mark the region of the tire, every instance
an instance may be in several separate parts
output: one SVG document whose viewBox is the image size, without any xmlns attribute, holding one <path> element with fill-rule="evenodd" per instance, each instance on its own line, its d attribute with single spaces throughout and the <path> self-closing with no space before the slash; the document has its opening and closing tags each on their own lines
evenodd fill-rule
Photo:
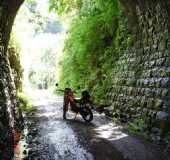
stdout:
<svg viewBox="0 0 170 160">
<path fill-rule="evenodd" d="M 93 119 L 93 114 L 91 110 L 87 108 L 86 107 L 86 111 L 82 111 L 81 114 L 81 115 L 85 122 L 91 122 Z"/>
</svg>

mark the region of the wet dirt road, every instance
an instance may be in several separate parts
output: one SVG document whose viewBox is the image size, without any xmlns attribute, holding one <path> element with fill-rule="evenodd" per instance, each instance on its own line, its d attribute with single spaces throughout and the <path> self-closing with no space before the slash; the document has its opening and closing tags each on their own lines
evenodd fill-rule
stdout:
<svg viewBox="0 0 170 160">
<path fill-rule="evenodd" d="M 36 114 L 28 118 L 29 120 L 28 129 L 30 133 L 27 138 L 28 146 L 29 150 L 28 155 L 24 160 L 152 160 L 152 159 L 156 160 L 162 158 L 167 159 L 164 157 L 160 157 L 154 154 L 158 152 L 149 147 L 145 149 L 145 145 L 141 142 L 135 139 L 130 137 L 126 134 L 121 131 L 121 127 L 115 125 L 108 119 L 103 116 L 96 113 L 94 115 L 94 121 L 89 124 L 85 123 L 79 115 L 74 121 L 74 114 L 70 113 L 67 115 L 68 119 L 63 121 L 62 116 L 62 112 L 63 98 L 55 96 L 46 91 L 37 91 L 32 95 L 33 99 L 33 103 L 37 109 Z"/>
<path fill-rule="evenodd" d="M 29 129 L 30 133 L 27 140 L 29 144 L 28 146 L 29 150 L 29 156 L 24 159 L 35 160 L 40 160 L 38 159 L 45 160 L 92 160 L 96 159 L 101 160 L 113 160 L 111 159 L 119 160 L 123 159 L 120 153 L 116 149 L 112 148 L 108 142 L 103 138 L 97 137 L 97 133 L 95 130 L 97 127 L 92 123 L 88 124 L 84 122 L 82 118 L 79 116 L 74 120 L 74 113 L 68 113 L 67 120 L 63 120 L 62 116 L 62 112 L 63 98 L 55 96 L 46 91 L 35 91 L 33 98 L 33 103 L 37 109 L 36 114 L 28 118 L 31 125 Z"/>
</svg>

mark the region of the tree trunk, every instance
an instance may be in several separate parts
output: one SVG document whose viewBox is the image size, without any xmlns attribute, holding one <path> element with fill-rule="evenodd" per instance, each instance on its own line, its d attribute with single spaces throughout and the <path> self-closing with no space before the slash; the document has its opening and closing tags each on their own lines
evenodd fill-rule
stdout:
<svg viewBox="0 0 170 160">
<path fill-rule="evenodd" d="M 24 0 L 1 0 L 0 3 L 0 159 L 10 160 L 13 156 L 13 144 L 14 140 L 13 138 L 16 122 L 15 123 L 16 118 L 15 117 L 17 109 L 16 96 L 15 87 L 12 78 L 10 68 L 7 52 L 8 43 L 10 38 L 10 34 L 15 17 L 18 10 L 23 1 Z"/>
</svg>

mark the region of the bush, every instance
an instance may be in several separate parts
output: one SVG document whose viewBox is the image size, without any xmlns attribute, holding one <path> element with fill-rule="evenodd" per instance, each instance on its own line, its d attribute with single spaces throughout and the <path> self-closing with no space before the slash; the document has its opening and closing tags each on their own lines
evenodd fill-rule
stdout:
<svg viewBox="0 0 170 160">
<path fill-rule="evenodd" d="M 126 128 L 128 132 L 133 134 L 144 138 L 144 139 L 148 139 L 148 136 L 145 130 L 146 126 L 146 123 L 144 119 L 143 115 L 142 115 L 133 121 L 132 122 L 128 122 L 127 128 Z"/>
</svg>

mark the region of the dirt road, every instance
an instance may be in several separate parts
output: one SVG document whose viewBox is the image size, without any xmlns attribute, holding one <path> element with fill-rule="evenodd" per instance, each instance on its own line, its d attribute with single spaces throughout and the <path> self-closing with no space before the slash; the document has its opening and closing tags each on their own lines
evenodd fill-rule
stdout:
<svg viewBox="0 0 170 160">
<path fill-rule="evenodd" d="M 46 91 L 36 91 L 32 96 L 33 98 L 33 102 L 37 109 L 35 115 L 29 117 L 29 128 L 28 126 L 29 134 L 27 138 L 29 151 L 28 157 L 24 160 L 170 160 L 159 149 L 154 146 L 147 144 L 141 140 L 122 132 L 121 127 L 114 124 L 108 119 L 103 115 L 99 115 L 98 113 L 94 113 L 94 121 L 90 124 L 85 123 L 79 115 L 74 121 L 74 114 L 70 113 L 67 115 L 68 119 L 63 121 L 62 116 L 62 112 L 63 98 L 55 96 Z"/>
</svg>

